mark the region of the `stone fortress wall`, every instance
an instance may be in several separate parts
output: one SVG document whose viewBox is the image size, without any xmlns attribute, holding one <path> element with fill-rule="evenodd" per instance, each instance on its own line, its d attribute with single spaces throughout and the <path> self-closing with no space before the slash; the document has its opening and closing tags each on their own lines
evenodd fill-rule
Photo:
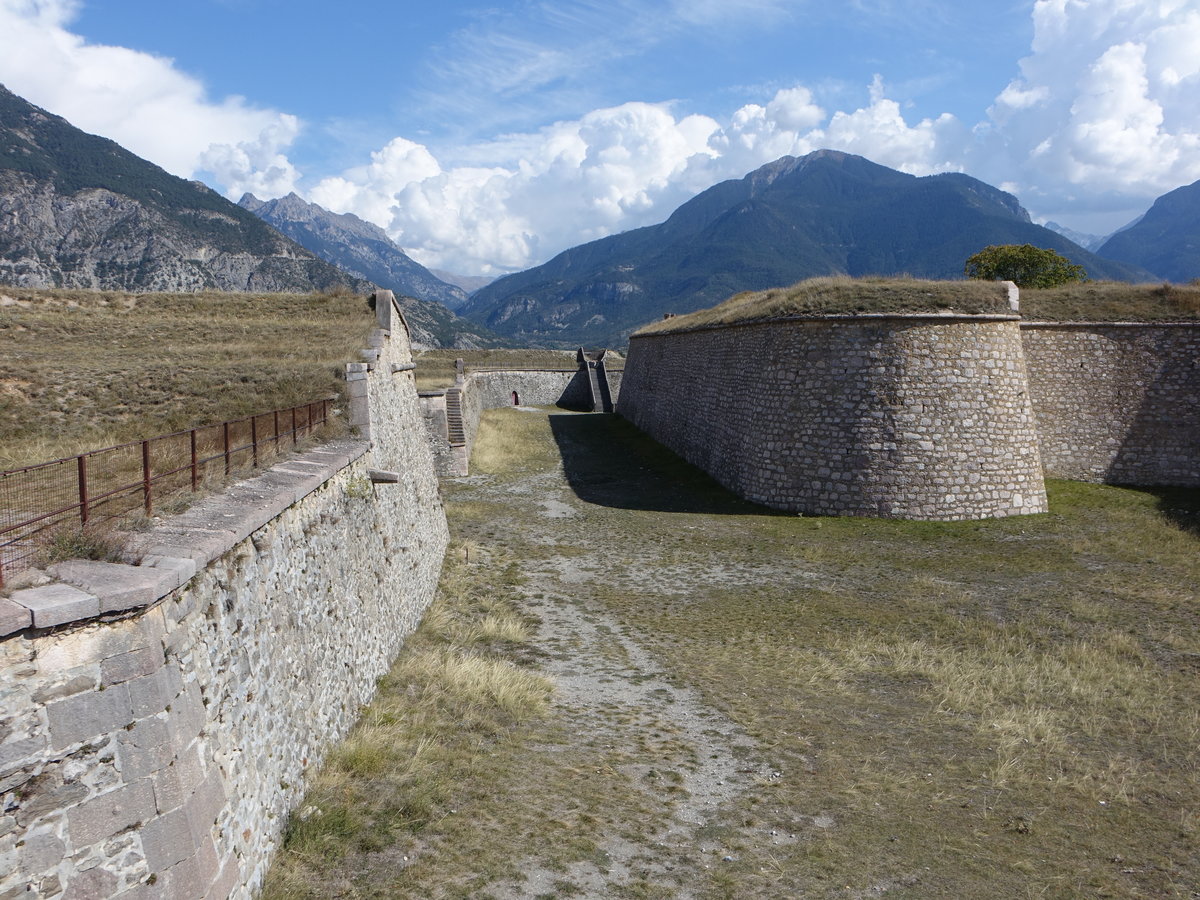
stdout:
<svg viewBox="0 0 1200 900">
<path fill-rule="evenodd" d="M 810 514 L 859 515 L 947 520 L 980 518 L 1045 511 L 1044 475 L 1143 485 L 1200 485 L 1200 324 L 1056 324 L 1020 322 L 1017 316 L 863 316 L 801 317 L 633 336 L 618 413 L 740 495 L 772 507 Z"/>
<path fill-rule="evenodd" d="M 1060 323 L 1023 322 L 1021 327 L 1044 468 L 1048 476 L 1119 484 L 1200 486 L 1200 324 Z"/>
<path fill-rule="evenodd" d="M 378 309 L 383 329 L 364 363 L 349 365 L 350 417 L 362 436 L 298 453 L 138 537 L 138 565 L 69 561 L 49 570 L 55 581 L 0 600 L 0 897 L 249 898 L 260 884 L 286 821 L 305 790 L 305 775 L 350 728 L 434 594 L 448 534 L 414 388 L 407 327 L 391 302 Z"/>
<path fill-rule="evenodd" d="M 446 390 L 421 392 L 420 399 L 425 428 L 439 476 L 467 476 L 471 449 L 483 410 L 512 406 L 514 392 L 519 404 L 525 406 L 555 406 L 576 410 L 590 409 L 592 401 L 586 370 L 577 368 L 556 370 L 506 369 L 467 371 L 459 384 L 463 439 L 462 443 L 451 442 Z M 607 371 L 605 376 L 614 401 L 619 394 L 622 376 L 621 371 Z"/>
<path fill-rule="evenodd" d="M 807 513 L 952 520 L 1046 511 L 1046 498 L 1016 316 L 846 316 L 786 319 L 633 337 L 618 411 L 631 422 L 742 496 L 775 508 Z"/>
</svg>

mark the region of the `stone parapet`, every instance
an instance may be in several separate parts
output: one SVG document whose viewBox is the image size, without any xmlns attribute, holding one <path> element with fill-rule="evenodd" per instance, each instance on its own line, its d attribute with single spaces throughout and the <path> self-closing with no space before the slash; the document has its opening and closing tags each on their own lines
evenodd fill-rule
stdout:
<svg viewBox="0 0 1200 900">
<path fill-rule="evenodd" d="M 1021 326 L 1034 409 L 1038 423 L 1041 455 L 1047 476 L 1133 485 L 1200 485 L 1200 323 L 1080 323 L 1025 322 Z"/>
<path fill-rule="evenodd" d="M 339 441 L 290 458 L 138 536 L 130 551 L 138 566 L 70 560 L 49 570 L 56 582 L 15 593 L 0 604 L 0 709 L 0 897 L 253 897 L 292 810 L 303 794 L 306 774 L 352 725 L 434 593 L 448 535 L 412 379 L 408 341 L 392 310 L 392 338 L 373 342 L 374 361 L 363 364 L 371 439 Z"/>
</svg>

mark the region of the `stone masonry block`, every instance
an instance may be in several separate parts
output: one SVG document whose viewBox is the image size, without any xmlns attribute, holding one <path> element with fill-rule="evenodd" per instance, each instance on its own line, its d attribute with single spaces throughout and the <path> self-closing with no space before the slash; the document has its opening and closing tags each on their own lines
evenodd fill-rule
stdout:
<svg viewBox="0 0 1200 900">
<path fill-rule="evenodd" d="M 140 676 L 149 676 L 164 665 L 163 651 L 158 646 L 136 650 L 104 660 L 101 664 L 101 684 L 110 685 L 131 680 Z"/>
<path fill-rule="evenodd" d="M 99 598 L 101 612 L 119 611 L 152 604 L 174 588 L 169 574 L 149 568 L 87 560 L 70 560 L 50 567 L 48 573 L 64 582 L 78 587 Z"/>
<path fill-rule="evenodd" d="M 218 877 L 210 889 L 208 896 L 209 900 L 227 900 L 241 881 L 241 872 L 236 857 L 231 856 L 226 861 Z"/>
<path fill-rule="evenodd" d="M 204 780 L 204 774 L 197 749 L 194 744 L 181 753 L 166 767 L 156 772 L 153 777 L 156 803 L 159 813 L 165 813 L 181 807 L 193 795 Z"/>
<path fill-rule="evenodd" d="M 123 683 L 104 690 L 100 690 L 78 695 L 50 704 L 46 708 L 50 726 L 52 746 L 57 750 L 79 742 L 91 740 L 126 726 L 132 719 L 130 696 L 127 688 Z"/>
<path fill-rule="evenodd" d="M 200 701 L 198 688 L 193 684 L 172 703 L 167 719 L 168 730 L 173 748 L 177 751 L 187 747 L 203 729 L 205 718 L 205 709 Z"/>
<path fill-rule="evenodd" d="M 148 676 L 133 679 L 127 682 L 133 716 L 139 718 L 150 716 L 162 711 L 171 703 L 182 688 L 182 681 L 178 671 L 174 666 L 164 666 Z"/>
<path fill-rule="evenodd" d="M 62 900 L 108 900 L 119 885 L 119 878 L 114 874 L 98 866 L 84 871 L 73 874 L 67 884 L 67 890 L 62 896 Z"/>
<path fill-rule="evenodd" d="M 31 610 L 7 598 L 0 598 L 0 637 L 15 633 L 31 626 L 33 620 Z"/>
<path fill-rule="evenodd" d="M 56 866 L 67 855 L 65 843 L 53 833 L 44 832 L 36 834 L 26 835 L 19 856 L 21 870 L 31 874 L 44 872 Z"/>
<path fill-rule="evenodd" d="M 142 558 L 141 565 L 171 572 L 174 577 L 176 587 L 181 587 L 196 574 L 197 568 L 195 560 L 188 558 L 157 556 L 150 556 Z"/>
<path fill-rule="evenodd" d="M 31 611 L 34 628 L 50 627 L 97 616 L 100 611 L 100 602 L 97 597 L 65 584 L 53 584 L 13 592 L 10 600 Z"/>
<path fill-rule="evenodd" d="M 209 834 L 217 818 L 225 804 L 226 796 L 223 784 L 219 772 L 215 769 L 211 769 L 206 777 L 186 803 L 185 808 L 194 833 L 198 838 Z"/>
<path fill-rule="evenodd" d="M 83 848 L 110 837 L 127 828 L 147 822 L 156 812 L 150 779 L 144 779 L 98 796 L 82 804 L 68 812 L 68 830 L 72 844 L 76 852 Z"/>
<path fill-rule="evenodd" d="M 0 776 L 7 775 L 18 769 L 35 762 L 39 762 L 46 749 L 47 742 L 44 736 L 38 736 L 12 740 L 0 744 Z"/>
<path fill-rule="evenodd" d="M 179 862 L 193 856 L 195 852 L 195 840 L 184 808 L 166 814 L 156 816 L 145 824 L 141 830 L 142 843 L 147 862 L 152 872 L 160 873 Z"/>
<path fill-rule="evenodd" d="M 174 752 L 171 745 L 166 721 L 158 718 L 149 718 L 138 722 L 133 728 L 118 735 L 117 754 L 123 778 L 128 782 L 149 776 L 168 766 L 174 758 Z"/>
</svg>

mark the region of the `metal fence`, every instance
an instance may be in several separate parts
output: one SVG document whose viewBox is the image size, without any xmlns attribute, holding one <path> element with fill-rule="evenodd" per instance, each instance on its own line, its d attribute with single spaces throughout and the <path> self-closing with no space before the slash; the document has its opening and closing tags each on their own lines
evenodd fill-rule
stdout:
<svg viewBox="0 0 1200 900">
<path fill-rule="evenodd" d="M 9 573 L 35 565 L 46 534 L 65 527 L 86 528 L 99 522 L 153 515 L 156 501 L 184 491 L 198 492 L 203 486 L 220 483 L 233 474 L 258 467 L 261 462 L 293 447 L 328 420 L 330 400 L 325 400 L 92 451 L 83 454 L 0 473 L 0 588 Z"/>
</svg>

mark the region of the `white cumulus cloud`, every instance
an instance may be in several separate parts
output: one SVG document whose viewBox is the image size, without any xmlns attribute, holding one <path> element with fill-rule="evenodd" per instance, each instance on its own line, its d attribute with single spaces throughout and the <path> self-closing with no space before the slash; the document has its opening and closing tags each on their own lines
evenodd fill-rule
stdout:
<svg viewBox="0 0 1200 900">
<path fill-rule="evenodd" d="M 351 212 L 383 226 L 409 253 L 427 265 L 451 271 L 499 273 L 539 264 L 569 246 L 665 219 L 681 203 L 720 180 L 735 178 L 784 155 L 799 155 L 825 147 L 858 153 L 916 174 L 957 168 L 966 130 L 950 115 L 909 125 L 878 77 L 870 89 L 869 104 L 851 113 L 827 114 L 803 85 L 778 90 L 766 103 L 743 105 L 723 124 L 705 115 L 675 115 L 670 105 L 634 102 L 590 112 L 578 119 L 560 122 L 534 133 L 507 136 L 495 142 L 455 151 L 460 160 L 495 160 L 499 165 L 443 165 L 423 146 L 399 137 L 374 154 L 369 164 L 320 181 L 309 194 L 313 201 L 339 212 Z"/>
<path fill-rule="evenodd" d="M 1108 224 L 1117 226 L 1120 217 L 1140 213 L 1153 197 L 1200 177 L 1200 7 L 1194 0 L 1037 0 L 1032 14 L 1035 31 L 1031 54 L 1020 62 L 1020 74 L 998 96 L 989 111 L 990 127 L 974 175 L 1012 179 L 1026 205 L 1041 207 L 1051 216 L 1087 206 L 1116 215 Z"/>
<path fill-rule="evenodd" d="M 276 194 L 293 188 L 297 174 L 282 152 L 296 136 L 300 124 L 294 116 L 255 107 L 239 96 L 211 101 L 199 81 L 179 71 L 169 59 L 121 47 L 92 44 L 68 30 L 80 4 L 71 0 L 0 0 L 0 81 L 20 96 L 61 116 L 83 130 L 104 136 L 181 177 L 193 177 L 201 171 L 211 171 L 231 195 L 245 189 Z"/>
</svg>

